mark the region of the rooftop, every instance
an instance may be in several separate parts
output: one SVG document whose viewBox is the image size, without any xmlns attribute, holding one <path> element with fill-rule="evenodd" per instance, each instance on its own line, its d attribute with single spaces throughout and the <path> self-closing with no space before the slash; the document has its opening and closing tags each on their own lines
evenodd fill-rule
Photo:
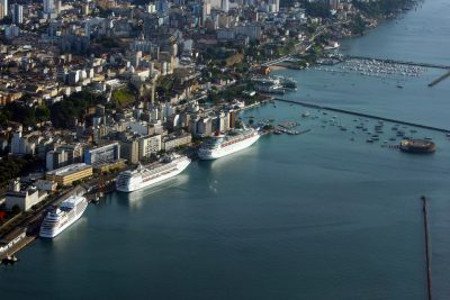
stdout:
<svg viewBox="0 0 450 300">
<path fill-rule="evenodd" d="M 47 172 L 47 175 L 53 175 L 62 176 L 67 175 L 81 171 L 85 169 L 91 168 L 92 167 L 84 163 L 77 163 L 79 164 L 74 164 L 57 169 Z"/>
</svg>

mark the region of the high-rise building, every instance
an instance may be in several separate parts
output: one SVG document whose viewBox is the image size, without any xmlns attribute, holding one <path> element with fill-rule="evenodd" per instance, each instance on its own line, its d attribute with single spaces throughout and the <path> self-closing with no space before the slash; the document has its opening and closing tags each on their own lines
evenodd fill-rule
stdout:
<svg viewBox="0 0 450 300">
<path fill-rule="evenodd" d="M 12 12 L 13 12 L 12 16 L 12 20 L 14 24 L 22 24 L 23 22 L 23 6 L 18 4 L 13 4 L 12 7 Z"/>
<path fill-rule="evenodd" d="M 204 0 L 202 6 L 202 25 L 204 25 L 207 18 L 211 13 L 211 1 L 209 0 Z"/>
<path fill-rule="evenodd" d="M 221 0 L 221 7 L 222 11 L 227 12 L 229 11 L 229 0 Z"/>
<path fill-rule="evenodd" d="M 0 0 L 0 19 L 2 19 L 8 15 L 8 0 Z"/>
<path fill-rule="evenodd" d="M 44 13 L 50 14 L 54 12 L 54 0 L 43 0 L 43 9 Z"/>
</svg>

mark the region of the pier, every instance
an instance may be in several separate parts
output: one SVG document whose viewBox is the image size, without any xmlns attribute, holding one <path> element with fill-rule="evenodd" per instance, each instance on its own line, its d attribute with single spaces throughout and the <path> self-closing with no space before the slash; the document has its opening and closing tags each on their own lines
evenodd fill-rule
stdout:
<svg viewBox="0 0 450 300">
<path fill-rule="evenodd" d="M 285 56 L 265 62 L 266 63 L 261 64 L 261 66 L 265 66 L 265 67 L 278 64 L 286 61 L 291 59 L 292 56 L 290 55 L 285 55 Z"/>
<path fill-rule="evenodd" d="M 428 213 L 427 200 L 425 196 L 421 196 L 422 204 L 423 217 L 424 227 L 425 249 L 426 274 L 427 272 L 427 299 L 430 300 L 432 299 L 432 289 L 431 268 L 431 260 L 430 247 L 431 249 L 428 221 Z"/>
<path fill-rule="evenodd" d="M 289 103 L 296 104 L 306 107 L 318 109 L 331 111 L 367 118 L 389 122 L 425 129 L 445 133 L 450 133 L 450 129 L 447 129 L 431 126 L 410 122 L 384 117 L 377 116 L 359 112 L 351 111 L 349 110 L 336 108 L 320 105 L 307 102 L 290 100 L 278 98 L 274 98 L 273 100 Z"/>
<path fill-rule="evenodd" d="M 436 85 L 450 76 L 450 69 L 449 71 L 439 77 L 431 82 L 431 83 L 427 85 L 430 87 L 432 87 Z"/>
<path fill-rule="evenodd" d="M 385 63 L 396 64 L 414 66 L 439 69 L 450 70 L 450 66 L 446 65 L 430 63 L 418 62 L 389 59 L 376 58 L 372 57 L 360 56 L 346 56 L 343 58 L 348 59 L 371 60 Z"/>
</svg>

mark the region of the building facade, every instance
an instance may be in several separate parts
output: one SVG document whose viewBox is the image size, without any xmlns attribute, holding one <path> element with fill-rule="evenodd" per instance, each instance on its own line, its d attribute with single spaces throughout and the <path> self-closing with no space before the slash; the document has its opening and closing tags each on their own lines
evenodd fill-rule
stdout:
<svg viewBox="0 0 450 300">
<path fill-rule="evenodd" d="M 75 164 L 64 167 L 47 172 L 46 179 L 57 183 L 62 186 L 66 186 L 71 185 L 74 181 L 82 180 L 89 177 L 93 175 L 93 170 L 92 166 L 82 163 L 78 163 L 80 164 Z"/>
</svg>

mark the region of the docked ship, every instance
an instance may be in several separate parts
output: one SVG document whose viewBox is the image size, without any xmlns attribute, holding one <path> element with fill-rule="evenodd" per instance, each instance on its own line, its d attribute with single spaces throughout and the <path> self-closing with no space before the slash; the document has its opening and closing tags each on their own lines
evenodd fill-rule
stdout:
<svg viewBox="0 0 450 300">
<path fill-rule="evenodd" d="M 144 165 L 140 165 L 134 170 L 128 170 L 119 174 L 116 181 L 116 190 L 124 192 L 132 192 L 141 189 L 143 189 L 171 178 L 179 174 L 190 164 L 191 160 L 186 156 L 173 155 L 172 157 L 164 158 L 163 160 L 143 166 Z"/>
<path fill-rule="evenodd" d="M 65 200 L 57 207 L 48 212 L 43 221 L 40 228 L 39 236 L 46 238 L 54 238 L 80 218 L 88 206 L 88 202 L 86 198 L 82 196 L 74 195 Z"/>
<path fill-rule="evenodd" d="M 282 87 L 287 90 L 296 90 L 297 88 L 297 84 L 296 80 L 290 77 L 278 75 L 279 76 L 274 76 L 275 79 L 279 80 L 279 85 L 280 83 Z"/>
<path fill-rule="evenodd" d="M 260 135 L 259 131 L 255 129 L 251 128 L 245 128 L 247 129 L 234 130 L 225 135 L 214 137 L 202 144 L 202 145 L 198 151 L 198 155 L 200 159 L 205 160 L 212 160 L 237 152 L 246 148 L 252 145 L 259 139 Z"/>
<path fill-rule="evenodd" d="M 409 153 L 426 154 L 433 153 L 436 151 L 436 147 L 435 143 L 429 140 L 415 139 L 411 139 L 409 140 L 405 139 L 400 142 L 400 146 L 399 147 L 401 151 Z"/>
</svg>

